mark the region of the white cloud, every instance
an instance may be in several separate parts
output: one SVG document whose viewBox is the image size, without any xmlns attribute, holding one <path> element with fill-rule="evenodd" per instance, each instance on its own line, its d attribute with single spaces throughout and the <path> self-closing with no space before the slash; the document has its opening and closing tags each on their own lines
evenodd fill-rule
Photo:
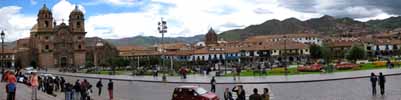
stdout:
<svg viewBox="0 0 401 100">
<path fill-rule="evenodd" d="M 89 17 L 86 23 L 86 29 L 88 32 L 88 36 L 96 36 L 108 38 L 121 38 L 139 35 L 156 36 L 160 37 L 161 35 L 157 33 L 157 23 L 162 16 L 168 21 L 168 32 L 166 36 L 174 37 L 181 36 L 192 36 L 206 33 L 211 26 L 217 31 L 220 32 L 236 28 L 242 28 L 249 25 L 255 24 L 259 24 L 265 21 L 273 18 L 282 20 L 286 18 L 295 17 L 303 20 L 321 16 L 320 14 L 304 13 L 293 11 L 280 6 L 276 1 L 256 1 L 252 2 L 245 0 L 238 0 L 234 1 L 230 0 L 216 0 L 212 1 L 202 0 L 154 0 L 148 5 L 145 11 L 141 12 L 134 12 L 114 13 L 92 16 Z M 262 10 L 269 10 L 269 13 L 265 13 L 255 12 L 255 10 Z M 166 4 L 171 5 L 173 6 L 166 6 Z"/>
<path fill-rule="evenodd" d="M 158 35 L 157 30 L 156 32 L 157 26 L 157 22 L 160 17 L 157 13 L 157 10 L 153 10 L 156 8 L 154 7 L 149 7 L 148 11 L 135 13 L 130 12 L 128 13 L 114 13 L 99 15 L 93 16 L 89 16 L 88 20 L 86 20 L 86 31 L 88 32 L 87 36 L 91 37 L 95 36 L 107 38 L 121 38 L 131 36 L 141 35 L 154 36 Z"/>
<path fill-rule="evenodd" d="M 38 2 L 34 0 L 30 0 L 30 2 L 32 5 L 36 5 L 37 3 Z"/>
<path fill-rule="evenodd" d="M 74 4 L 72 4 L 66 0 L 61 0 L 53 6 L 52 9 L 53 16 L 57 23 L 61 23 L 63 19 L 66 24 L 68 24 L 69 14 L 70 16 L 71 11 L 73 11 L 74 10 L 76 5 Z M 78 5 L 78 9 L 80 9 L 84 14 L 85 12 L 85 10 L 83 6 L 82 5 Z"/>
<path fill-rule="evenodd" d="M 8 41 L 13 41 L 20 38 L 28 37 L 29 35 L 30 30 L 35 23 L 36 23 L 35 19 L 37 18 L 33 16 L 26 16 L 20 13 L 21 7 L 17 6 L 7 6 L 5 7 L 0 8 L 0 30 L 5 30 L 6 36 L 5 40 Z"/>
<path fill-rule="evenodd" d="M 109 4 L 117 6 L 127 6 L 138 5 L 136 4 L 141 3 L 142 0 L 94 0 L 96 1 L 86 2 L 82 4 L 85 5 L 92 5 L 105 4 Z"/>
</svg>

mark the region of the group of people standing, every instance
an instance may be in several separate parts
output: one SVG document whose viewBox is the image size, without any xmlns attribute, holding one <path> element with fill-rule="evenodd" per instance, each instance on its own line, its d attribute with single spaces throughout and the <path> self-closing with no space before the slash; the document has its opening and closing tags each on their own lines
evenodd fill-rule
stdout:
<svg viewBox="0 0 401 100">
<path fill-rule="evenodd" d="M 256 88 L 253 89 L 253 94 L 249 96 L 249 99 L 247 100 L 270 100 L 270 98 L 269 89 L 267 88 L 263 88 L 263 93 L 261 94 L 258 93 L 258 89 Z M 235 100 L 246 100 L 246 93 L 242 85 L 238 85 L 236 86 L 231 90 L 236 93 L 237 97 Z M 229 88 L 226 88 L 224 92 L 224 100 L 234 100 L 234 99 L 231 92 L 230 93 Z"/>
<path fill-rule="evenodd" d="M 267 88 L 263 88 L 263 94 L 258 94 L 258 90 L 259 89 L 255 88 L 253 90 L 254 93 L 250 96 L 249 95 L 249 100 L 270 100 L 269 89 Z M 246 94 L 244 89 L 242 85 L 236 85 L 232 90 L 233 93 L 234 91 L 237 95 L 237 98 L 235 100 L 246 100 Z M 232 93 L 230 92 L 229 88 L 226 88 L 224 92 L 224 100 L 234 100 Z M 215 93 L 216 91 L 216 80 L 213 76 L 210 82 L 211 86 L 211 92 Z"/>
<path fill-rule="evenodd" d="M 371 83 L 372 87 L 372 94 L 375 95 L 376 95 L 377 91 L 376 90 L 376 85 L 378 82 L 380 89 L 380 94 L 383 95 L 385 94 L 385 84 L 386 80 L 385 77 L 381 71 L 379 74 L 379 76 L 375 75 L 376 74 L 372 72 L 370 78 Z"/>
<path fill-rule="evenodd" d="M 65 85 L 65 100 L 92 100 L 91 96 L 93 93 L 92 86 L 85 78 L 83 81 L 77 80 L 76 81 L 74 85 L 70 83 L 67 82 Z M 112 80 L 109 80 L 108 87 L 109 96 L 109 100 L 113 100 L 113 84 Z M 103 86 L 102 81 L 102 79 L 98 79 L 100 80 L 96 83 L 96 87 L 98 88 L 98 95 L 101 96 Z"/>
<path fill-rule="evenodd" d="M 64 92 L 65 90 L 65 86 L 66 82 L 64 78 L 65 77 L 61 77 L 55 76 L 57 77 L 47 76 L 40 77 L 35 73 L 31 75 L 29 79 L 33 78 L 38 80 L 38 86 L 32 89 L 35 90 L 40 90 L 48 94 L 54 96 L 58 96 L 53 92 Z M 30 83 L 29 83 L 33 88 L 32 82 L 31 80 Z"/>
</svg>

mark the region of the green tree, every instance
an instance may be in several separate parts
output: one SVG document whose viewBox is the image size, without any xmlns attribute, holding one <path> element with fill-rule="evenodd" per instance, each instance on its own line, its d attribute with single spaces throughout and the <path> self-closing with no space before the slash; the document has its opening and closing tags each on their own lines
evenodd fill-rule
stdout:
<svg viewBox="0 0 401 100">
<path fill-rule="evenodd" d="M 353 45 L 349 51 L 348 49 L 348 52 L 346 54 L 346 59 L 351 61 L 356 62 L 356 60 L 363 59 L 367 58 L 366 57 L 366 53 L 365 49 L 360 46 L 356 45 Z"/>
<path fill-rule="evenodd" d="M 322 54 L 323 56 L 322 47 L 318 45 L 312 45 L 309 47 L 310 51 L 310 55 L 312 59 L 319 59 L 323 57 Z"/>
<path fill-rule="evenodd" d="M 321 58 L 324 59 L 325 63 L 328 64 L 329 64 L 331 60 L 332 54 L 331 50 L 327 47 L 325 46 L 321 46 L 320 49 L 321 54 Z"/>
</svg>

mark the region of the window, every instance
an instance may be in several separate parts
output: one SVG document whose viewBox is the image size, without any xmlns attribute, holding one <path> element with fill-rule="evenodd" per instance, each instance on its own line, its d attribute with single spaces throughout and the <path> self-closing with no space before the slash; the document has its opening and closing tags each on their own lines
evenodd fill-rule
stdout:
<svg viewBox="0 0 401 100">
<path fill-rule="evenodd" d="M 49 38 L 49 36 L 45 36 L 45 40 L 48 40 Z"/>
<path fill-rule="evenodd" d="M 83 47 L 80 45 L 78 45 L 78 48 L 81 49 Z"/>
<path fill-rule="evenodd" d="M 78 36 L 78 40 L 82 40 L 84 38 L 82 36 Z"/>
<path fill-rule="evenodd" d="M 367 50 L 371 50 L 371 46 L 367 46 Z"/>
<path fill-rule="evenodd" d="M 81 24 L 82 23 L 78 22 L 77 21 L 76 28 L 80 28 Z"/>
<path fill-rule="evenodd" d="M 49 22 L 47 21 L 45 21 L 45 27 L 48 28 L 49 26 Z"/>
<path fill-rule="evenodd" d="M 45 49 L 48 50 L 49 49 L 49 45 L 45 45 Z"/>
</svg>

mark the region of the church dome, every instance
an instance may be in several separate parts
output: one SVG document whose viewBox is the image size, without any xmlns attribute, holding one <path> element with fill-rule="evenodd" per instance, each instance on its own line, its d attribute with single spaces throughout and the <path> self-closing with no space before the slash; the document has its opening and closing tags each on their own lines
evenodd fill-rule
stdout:
<svg viewBox="0 0 401 100">
<path fill-rule="evenodd" d="M 83 16 L 83 12 L 80 10 L 79 10 L 77 5 L 76 5 L 74 10 L 70 13 L 70 17 L 77 15 L 79 16 Z"/>
<path fill-rule="evenodd" d="M 45 14 L 50 13 L 51 15 L 51 12 L 49 8 L 48 9 L 45 3 L 42 8 L 39 10 L 39 14 Z"/>
</svg>

